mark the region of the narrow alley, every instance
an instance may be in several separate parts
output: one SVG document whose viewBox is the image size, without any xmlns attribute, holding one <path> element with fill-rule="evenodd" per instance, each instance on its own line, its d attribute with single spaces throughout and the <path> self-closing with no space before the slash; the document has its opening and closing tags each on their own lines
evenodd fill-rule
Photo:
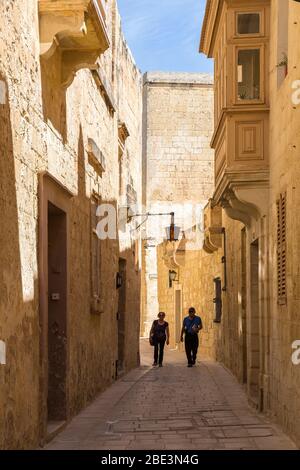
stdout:
<svg viewBox="0 0 300 470">
<path fill-rule="evenodd" d="M 186 367 L 185 354 L 168 350 L 166 354 L 166 360 L 163 368 L 152 368 L 152 350 L 146 340 L 142 340 L 141 348 L 142 354 L 142 365 L 116 382 L 75 418 L 45 449 L 50 450 L 154 450 L 263 450 L 292 450 L 297 448 L 292 441 L 282 433 L 280 429 L 250 407 L 243 389 L 231 374 L 220 365 L 211 361 L 201 361 L 192 369 Z"/>
<path fill-rule="evenodd" d="M 38 455 L 47 460 L 47 450 L 158 450 L 300 450 L 300 122 L 300 0 L 78 0 L 1 0 L 0 9 L 0 450 L 38 451 Z M 161 362 L 164 345 L 167 351 L 162 369 L 151 365 Z"/>
</svg>

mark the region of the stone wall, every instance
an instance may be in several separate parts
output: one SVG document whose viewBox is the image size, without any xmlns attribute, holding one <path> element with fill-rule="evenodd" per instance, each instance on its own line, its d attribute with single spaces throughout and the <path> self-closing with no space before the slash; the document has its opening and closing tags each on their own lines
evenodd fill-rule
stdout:
<svg viewBox="0 0 300 470">
<path fill-rule="evenodd" d="M 143 151 L 143 202 L 147 211 L 154 213 L 166 213 L 175 212 L 175 223 L 186 231 L 201 220 L 202 210 L 213 190 L 213 153 L 210 146 L 213 124 L 213 97 L 212 78 L 205 74 L 196 74 L 151 72 L 144 75 L 144 123 L 143 134 L 144 138 Z M 166 237 L 164 229 L 170 225 L 170 215 L 148 218 L 145 230 L 146 241 L 143 260 L 144 265 L 143 294 L 143 312 L 141 322 L 141 335 L 147 335 L 152 322 L 158 312 L 158 279 L 156 247 Z"/>
<path fill-rule="evenodd" d="M 300 411 L 299 406 L 300 366 L 292 363 L 293 343 L 300 339 L 299 295 L 299 221 L 297 215 L 299 204 L 299 166 L 298 161 L 300 108 L 299 103 L 299 73 L 296 65 L 299 61 L 299 36 L 300 10 L 297 2 L 283 2 L 276 0 L 271 2 L 270 72 L 269 81 L 266 85 L 270 94 L 270 134 L 264 138 L 270 142 L 270 180 L 268 210 L 261 223 L 262 231 L 257 224 L 246 231 L 246 249 L 242 249 L 241 236 L 243 225 L 238 222 L 222 217 L 227 235 L 227 262 L 228 284 L 227 292 L 223 294 L 223 324 L 218 345 L 217 359 L 222 362 L 236 375 L 240 382 L 247 383 L 249 398 L 253 398 L 252 370 L 254 361 L 261 371 L 259 382 L 263 397 L 259 398 L 261 408 L 282 426 L 296 442 L 300 443 Z M 278 216 L 277 205 L 280 195 L 286 195 L 286 299 L 279 299 L 277 255 L 278 245 Z M 259 320 L 254 318 L 251 305 L 254 287 L 251 277 L 251 246 L 258 232 L 265 234 L 259 238 L 259 274 L 260 284 L 259 291 L 260 303 Z M 284 50 L 288 57 L 287 72 L 277 65 L 283 58 Z M 245 322 L 245 309 L 248 313 Z"/>
<path fill-rule="evenodd" d="M 299 400 L 300 378 L 299 353 L 296 349 L 300 336 L 299 293 L 299 220 L 297 216 L 299 203 L 299 165 L 298 161 L 300 109 L 299 88 L 299 37 L 300 9 L 298 3 L 275 0 L 269 3 L 265 11 L 270 29 L 270 41 L 265 53 L 264 64 L 266 68 L 264 85 L 266 102 L 270 108 L 269 125 L 265 127 L 264 144 L 269 145 L 270 185 L 257 184 L 252 201 L 260 211 L 262 217 L 252 217 L 251 224 L 245 220 L 247 228 L 238 222 L 222 217 L 227 236 L 227 259 L 228 287 L 223 296 L 223 324 L 218 345 L 217 358 L 233 371 L 240 381 L 246 384 L 249 398 L 252 404 L 269 415 L 281 425 L 299 445 L 300 439 L 300 415 Z M 231 89 L 219 90 L 224 99 L 232 93 L 231 82 L 235 76 L 229 69 L 228 80 Z M 228 213 L 238 219 L 243 220 L 235 210 L 234 204 L 227 206 Z M 203 30 L 202 47 L 210 34 L 206 23 Z M 221 35 L 224 20 L 229 18 L 228 13 L 220 20 L 217 34 Z M 250 106 L 246 111 L 249 122 L 255 118 Z M 279 218 L 278 204 L 281 198 L 285 205 Z M 231 136 L 227 134 L 229 152 L 234 143 Z M 253 179 L 248 181 L 246 176 L 245 188 L 249 182 L 249 189 L 255 188 Z M 244 205 L 247 201 L 246 190 L 240 202 Z M 236 2 L 228 2 L 229 7 L 237 7 Z M 251 215 L 252 208 L 249 204 L 247 216 Z M 245 2 L 245 8 L 252 6 L 252 2 Z M 232 46 L 232 40 L 227 38 L 227 46 Z M 243 208 L 235 201 L 237 210 Z M 238 179 L 238 168 L 234 178 Z M 230 189 L 234 191 L 234 181 Z M 226 47 L 225 56 L 230 50 Z"/>
<path fill-rule="evenodd" d="M 116 288 L 116 274 L 119 269 L 119 256 L 127 263 L 125 318 L 123 324 L 125 338 L 131 338 L 125 344 L 123 369 L 127 371 L 138 364 L 140 262 L 136 243 L 122 233 L 122 239 L 101 241 L 100 273 L 102 313 L 96 315 L 91 313 L 91 195 L 96 194 L 117 209 L 120 202 L 118 121 L 124 122 L 130 134 L 125 143 L 123 182 L 125 188 L 129 181 L 137 194 L 137 200 L 141 201 L 141 135 L 142 85 L 140 73 L 135 65 L 122 34 L 119 15 L 114 0 L 107 1 L 107 25 L 110 47 L 99 59 L 102 85 L 88 69 L 79 71 L 70 87 L 63 91 L 59 86 L 59 66 L 60 56 L 57 52 L 46 66 L 39 59 L 39 25 L 38 2 L 24 2 L 20 0 L 9 0 L 0 4 L 0 83 L 1 87 L 0 112 L 0 209 L 2 216 L 0 232 L 0 340 L 6 344 L 6 364 L 0 365 L 0 448 L 33 448 L 46 437 L 47 404 L 45 400 L 47 381 L 44 366 L 47 359 L 43 353 L 40 310 L 41 290 L 39 271 L 40 249 L 38 238 L 41 234 L 40 219 L 40 188 L 41 174 L 46 171 L 61 189 L 71 195 L 68 217 L 68 305 L 66 338 L 67 350 L 67 420 L 74 415 L 115 379 L 118 354 L 118 292 Z M 91 165 L 88 156 L 88 139 L 93 139 L 105 159 L 105 171 L 102 175 Z M 107 97 L 112 99 L 114 111 Z"/>
</svg>

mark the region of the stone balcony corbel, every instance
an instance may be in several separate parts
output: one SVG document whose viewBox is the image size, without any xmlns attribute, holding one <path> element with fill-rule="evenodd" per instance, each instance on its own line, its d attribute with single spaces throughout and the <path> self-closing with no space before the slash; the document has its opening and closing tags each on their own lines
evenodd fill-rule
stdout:
<svg viewBox="0 0 300 470">
<path fill-rule="evenodd" d="M 95 65 L 95 69 L 92 69 L 92 74 L 98 88 L 99 89 L 102 96 L 111 115 L 112 117 L 115 113 L 117 107 L 114 101 L 113 92 L 110 84 L 107 80 L 100 67 Z"/>
<path fill-rule="evenodd" d="M 185 263 L 186 247 L 188 240 L 183 236 L 180 240 L 176 241 L 164 241 L 163 246 L 163 259 L 165 264 L 167 268 L 172 269 L 177 269 L 180 267 L 184 267 Z"/>
<path fill-rule="evenodd" d="M 254 223 L 267 214 L 268 208 L 268 202 L 269 188 L 265 181 L 262 185 L 257 182 L 253 183 L 249 182 L 250 183 L 236 184 L 231 184 L 229 188 L 223 193 L 220 203 L 228 216 L 232 219 L 240 221 L 248 228 Z"/>
<path fill-rule="evenodd" d="M 225 194 L 223 198 L 221 200 L 221 205 L 225 212 L 228 217 L 234 220 L 236 220 L 242 222 L 245 226 L 249 228 L 251 225 L 251 218 L 249 214 L 247 214 L 246 207 L 245 207 L 243 211 L 239 210 L 231 205 L 233 200 L 233 198 L 227 199 L 226 194 Z"/>
<path fill-rule="evenodd" d="M 110 45 L 106 25 L 105 0 L 39 0 L 40 55 L 42 59 L 46 61 L 50 59 L 57 50 L 60 52 L 61 70 L 60 71 L 62 88 L 66 88 L 71 84 L 77 72 L 83 68 L 94 69 L 98 57 L 108 49 Z"/>
<path fill-rule="evenodd" d="M 118 132 L 119 146 L 121 146 L 124 150 L 126 140 L 130 135 L 129 131 L 125 123 L 119 119 L 118 122 Z"/>
</svg>

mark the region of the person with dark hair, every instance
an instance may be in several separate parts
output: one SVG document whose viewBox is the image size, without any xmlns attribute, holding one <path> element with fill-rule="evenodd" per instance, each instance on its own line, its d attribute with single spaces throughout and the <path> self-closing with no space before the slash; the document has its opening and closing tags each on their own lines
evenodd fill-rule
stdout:
<svg viewBox="0 0 300 470">
<path fill-rule="evenodd" d="M 168 346 L 170 336 L 169 331 L 169 327 L 168 322 L 164 321 L 165 316 L 165 312 L 159 312 L 158 316 L 158 320 L 155 320 L 152 325 L 150 332 L 150 342 L 154 347 L 154 359 L 153 366 L 157 366 L 162 367 L 164 352 L 165 342 Z"/>
<path fill-rule="evenodd" d="M 189 307 L 189 315 L 184 319 L 181 334 L 181 342 L 183 342 L 183 335 L 185 335 L 185 349 L 188 362 L 188 367 L 191 367 L 196 364 L 197 353 L 199 345 L 199 340 L 198 335 L 199 331 L 203 328 L 202 321 L 200 317 L 196 315 L 196 311 L 194 307 Z"/>
</svg>

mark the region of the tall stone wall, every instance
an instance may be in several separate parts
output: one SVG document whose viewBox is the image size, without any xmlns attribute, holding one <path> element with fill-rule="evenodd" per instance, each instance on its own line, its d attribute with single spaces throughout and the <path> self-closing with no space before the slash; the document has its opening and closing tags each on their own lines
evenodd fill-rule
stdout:
<svg viewBox="0 0 300 470">
<path fill-rule="evenodd" d="M 125 143 L 126 171 L 121 172 L 125 188 L 129 182 L 136 192 L 137 200 L 141 201 L 141 139 L 142 85 L 140 73 L 135 65 L 122 34 L 119 15 L 114 0 L 107 1 L 107 25 L 110 47 L 98 60 L 102 78 L 102 85 L 91 71 L 83 70 L 78 72 L 71 86 L 64 90 L 59 87 L 59 54 L 55 54 L 46 67 L 40 60 L 38 1 L 9 0 L 0 3 L 0 150 L 0 210 L 2 215 L 0 230 L 0 339 L 6 347 L 5 364 L 0 364 L 0 448 L 27 448 L 35 446 L 46 437 L 46 379 L 44 365 L 46 359 L 41 338 L 40 251 L 40 182 L 45 171 L 57 189 L 70 197 L 68 216 L 68 307 L 66 336 L 67 352 L 67 420 L 74 415 L 115 379 L 118 354 L 118 292 L 116 288 L 116 274 L 119 269 L 119 257 L 125 260 L 127 265 L 124 333 L 131 341 L 125 342 L 124 371 L 138 364 L 140 263 L 135 242 L 117 231 L 116 239 L 101 242 L 100 274 L 102 313 L 96 315 L 91 312 L 91 195 L 98 194 L 103 203 L 111 204 L 116 210 L 121 200 L 119 166 L 119 121 L 124 122 L 130 134 Z M 90 162 L 88 155 L 88 139 L 93 139 L 105 160 L 105 170 L 101 175 Z"/>
<path fill-rule="evenodd" d="M 270 109 L 270 200 L 269 219 L 270 235 L 269 239 L 270 287 L 270 319 L 270 405 L 271 413 L 296 441 L 300 444 L 300 402 L 299 398 L 300 382 L 300 366 L 292 363 L 292 355 L 295 350 L 291 347 L 295 341 L 300 340 L 300 285 L 299 268 L 300 256 L 299 233 L 299 219 L 298 214 L 300 201 L 299 174 L 300 118 L 299 89 L 299 73 L 298 64 L 300 59 L 299 40 L 300 9 L 296 2 L 291 2 L 287 5 L 277 0 L 272 2 L 271 15 L 271 44 Z M 286 303 L 278 303 L 277 272 L 277 204 L 280 194 L 286 194 L 286 276 L 287 290 Z M 284 71 L 275 66 L 281 58 L 279 48 L 281 43 L 285 44 L 288 58 L 288 73 L 285 78 Z M 288 13 L 289 19 L 285 27 L 281 27 L 281 18 Z"/>
<path fill-rule="evenodd" d="M 175 223 L 185 231 L 194 225 L 198 224 L 202 217 L 202 209 L 213 192 L 213 151 L 209 148 L 213 125 L 213 97 L 212 78 L 205 74 L 194 74 L 154 72 L 144 75 L 144 122 L 143 135 L 144 139 L 143 150 L 143 202 L 147 211 L 154 213 L 166 213 L 175 212 Z M 166 237 L 165 230 L 170 224 L 170 215 L 148 218 L 144 235 L 146 239 L 143 261 L 144 265 L 143 292 L 143 313 L 141 323 L 141 334 L 147 335 L 152 322 L 159 310 L 158 296 L 157 245 Z"/>
</svg>

